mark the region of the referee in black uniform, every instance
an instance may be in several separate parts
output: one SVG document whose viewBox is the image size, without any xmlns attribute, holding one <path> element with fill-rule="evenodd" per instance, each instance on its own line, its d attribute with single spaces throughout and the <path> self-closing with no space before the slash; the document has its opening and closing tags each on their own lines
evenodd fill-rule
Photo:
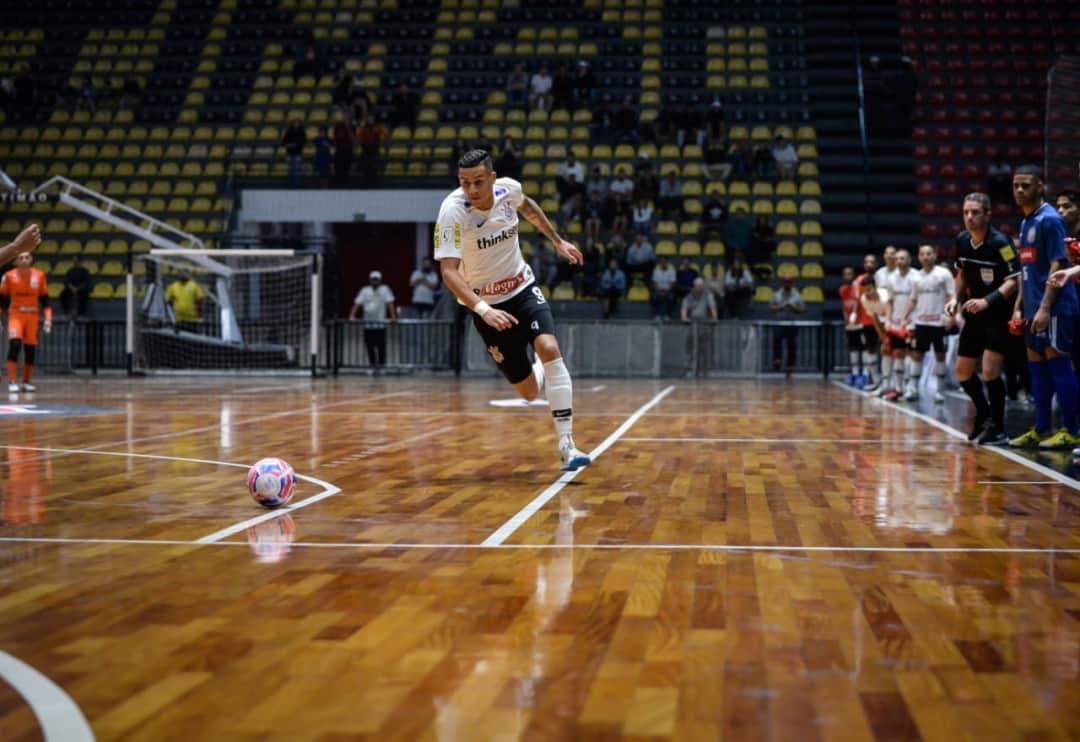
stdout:
<svg viewBox="0 0 1080 742">
<path fill-rule="evenodd" d="M 956 237 L 957 276 L 955 298 L 946 305 L 946 312 L 953 315 L 960 308 L 965 322 L 960 334 L 955 372 L 959 382 L 974 404 L 976 413 L 968 439 L 979 444 L 1001 444 L 1007 442 L 1004 427 L 1005 387 L 1001 372 L 1008 341 L 1008 323 L 1014 298 L 1017 291 L 1020 271 L 1018 258 L 1009 237 L 990 226 L 991 202 L 986 194 L 975 192 L 965 196 L 962 213 L 966 229 Z M 974 373 L 981 353 L 982 379 Z"/>
</svg>

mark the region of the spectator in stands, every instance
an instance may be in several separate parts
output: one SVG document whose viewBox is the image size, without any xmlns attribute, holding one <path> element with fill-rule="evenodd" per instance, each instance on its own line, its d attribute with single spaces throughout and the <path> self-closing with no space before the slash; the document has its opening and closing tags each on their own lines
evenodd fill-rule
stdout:
<svg viewBox="0 0 1080 742">
<path fill-rule="evenodd" d="M 731 216 L 727 221 L 724 228 L 724 241 L 728 251 L 739 252 L 746 254 L 751 248 L 753 225 L 746 210 L 741 206 L 736 206 Z"/>
<path fill-rule="evenodd" d="M 528 77 L 523 65 L 519 63 L 514 68 L 508 78 L 507 87 L 507 97 L 509 106 L 513 108 L 525 108 L 527 102 L 528 82 Z"/>
<path fill-rule="evenodd" d="M 92 288 L 92 278 L 90 273 L 82 263 L 80 256 L 76 254 L 73 258 L 73 265 L 66 273 L 64 285 L 60 298 L 64 313 L 73 318 L 86 316 L 90 296 Z"/>
<path fill-rule="evenodd" d="M 366 187 L 372 187 L 378 183 L 381 173 L 381 155 L 383 142 L 387 139 L 387 128 L 377 121 L 374 114 L 369 114 L 367 121 L 359 130 L 356 138 L 360 145 L 360 168 L 363 181 Z"/>
<path fill-rule="evenodd" d="M 653 319 L 668 319 L 673 317 L 675 306 L 675 287 L 677 276 L 675 268 L 667 257 L 662 257 L 657 264 L 651 275 L 651 303 L 653 311 Z"/>
<path fill-rule="evenodd" d="M 726 314 L 731 317 L 740 318 L 744 316 L 750 305 L 754 290 L 754 279 L 749 269 L 745 264 L 743 253 L 736 252 L 724 276 L 724 289 Z"/>
<path fill-rule="evenodd" d="M 676 177 L 676 172 L 674 168 L 668 170 L 660 183 L 659 190 L 659 196 L 657 204 L 663 219 L 681 219 L 683 215 L 682 182 Z"/>
<path fill-rule="evenodd" d="M 585 169 L 581 162 L 577 160 L 574 152 L 569 150 L 565 161 L 559 165 L 556 185 L 560 198 L 561 209 L 568 219 L 570 213 L 579 213 L 581 208 L 585 184 Z"/>
<path fill-rule="evenodd" d="M 704 207 L 702 217 L 702 223 L 703 235 L 705 239 L 710 239 L 724 236 L 723 235 L 727 220 L 727 205 L 714 193 Z"/>
<path fill-rule="evenodd" d="M 608 198 L 609 184 L 609 180 L 599 164 L 594 164 L 590 172 L 586 185 L 586 198 L 590 198 L 594 193 L 598 195 L 599 199 L 602 204 Z"/>
<path fill-rule="evenodd" d="M 339 107 L 349 106 L 353 103 L 354 84 L 355 79 L 352 73 L 347 70 L 342 69 L 336 82 L 332 96 L 332 104 Z"/>
<path fill-rule="evenodd" d="M 676 275 L 675 297 L 677 301 L 681 302 L 684 297 L 690 293 L 695 281 L 699 278 L 700 274 L 697 266 L 692 263 L 688 257 L 683 257 L 679 265 Z"/>
<path fill-rule="evenodd" d="M 710 129 L 707 134 L 704 145 L 703 158 L 705 165 L 705 171 L 708 178 L 715 181 L 724 181 L 729 177 L 733 169 L 731 159 L 728 153 L 728 147 L 726 135 L 716 134 Z"/>
<path fill-rule="evenodd" d="M 599 196 L 598 191 L 590 191 L 589 196 L 584 208 L 583 213 L 585 233 L 587 239 L 599 240 L 604 221 L 605 207 Z"/>
<path fill-rule="evenodd" d="M 635 234 L 633 242 L 626 251 L 625 265 L 630 278 L 639 277 L 645 279 L 651 278 L 656 266 L 656 255 L 652 244 L 648 242 L 645 235 L 639 232 Z"/>
<path fill-rule="evenodd" d="M 773 153 L 772 147 L 766 143 L 759 143 L 753 147 L 751 160 L 753 176 L 758 179 L 766 179 L 774 176 L 776 163 Z"/>
<path fill-rule="evenodd" d="M 727 134 L 726 119 L 723 104 L 717 97 L 710 105 L 705 115 L 705 139 L 712 137 L 722 140 L 726 142 L 727 138 Z"/>
<path fill-rule="evenodd" d="M 79 88 L 79 99 L 76 107 L 76 111 L 82 110 L 84 104 L 91 113 L 96 112 L 97 100 L 99 96 L 99 92 L 94 80 L 88 77 L 84 80 Z"/>
<path fill-rule="evenodd" d="M 638 131 L 638 113 L 633 104 L 633 97 L 626 95 L 622 105 L 616 112 L 613 119 L 615 142 L 620 143 L 628 142 L 636 146 L 640 139 Z"/>
<path fill-rule="evenodd" d="M 361 77 L 357 76 L 353 78 L 352 94 L 350 103 L 352 110 L 352 120 L 362 122 L 366 120 L 376 102 L 374 94 L 366 88 Z"/>
<path fill-rule="evenodd" d="M 706 272 L 704 277 L 706 288 L 713 296 L 719 313 L 723 312 L 725 295 L 724 278 L 724 269 L 722 263 L 718 263 L 706 266 Z"/>
<path fill-rule="evenodd" d="M 410 277 L 410 285 L 413 290 L 412 297 L 412 305 L 419 318 L 430 317 L 434 309 L 436 298 L 436 293 L 439 287 L 439 272 L 434 269 L 431 258 L 425 257 L 422 262 L 421 266 L 413 271 Z"/>
<path fill-rule="evenodd" d="M 523 168 L 523 164 L 512 138 L 505 136 L 501 151 L 496 161 L 496 171 L 500 177 L 508 177 L 516 180 L 520 180 Z"/>
<path fill-rule="evenodd" d="M 572 110 L 574 103 L 574 81 L 566 64 L 560 64 L 556 71 L 553 79 L 551 91 L 552 99 L 552 110 Z"/>
<path fill-rule="evenodd" d="M 734 142 L 729 150 L 728 157 L 732 167 L 732 173 L 739 178 L 744 178 L 749 174 L 751 165 L 752 155 L 748 143 L 744 140 L 739 140 Z"/>
<path fill-rule="evenodd" d="M 287 127 L 281 138 L 281 145 L 285 150 L 288 169 L 288 177 L 290 185 L 296 186 L 302 173 L 302 159 L 303 149 L 307 140 L 306 133 L 302 124 L 299 119 L 293 119 Z"/>
<path fill-rule="evenodd" d="M 575 293 L 581 297 L 597 296 L 600 276 L 603 269 L 603 258 L 597 242 L 591 238 L 586 238 L 582 251 L 583 259 L 581 270 L 573 272 L 572 280 L 575 285 Z"/>
<path fill-rule="evenodd" d="M 325 188 L 329 185 L 333 158 L 333 142 L 329 135 L 329 127 L 323 126 L 314 141 L 313 171 L 320 177 L 321 186 Z"/>
<path fill-rule="evenodd" d="M 606 103 L 602 101 L 593 108 L 591 120 L 589 127 L 591 141 L 594 143 L 609 144 L 612 140 L 614 132 L 613 121 L 613 117 Z"/>
<path fill-rule="evenodd" d="M 639 197 L 632 211 L 632 219 L 633 229 L 640 234 L 647 235 L 652 232 L 654 211 L 650 202 L 644 198 Z"/>
<path fill-rule="evenodd" d="M 369 363 L 377 374 L 386 363 L 387 321 L 394 322 L 397 318 L 394 295 L 391 289 L 382 282 L 382 275 L 380 271 L 374 270 L 369 273 L 369 284 L 361 288 L 354 300 L 349 317 L 349 321 L 364 320 L 364 337 Z"/>
<path fill-rule="evenodd" d="M 418 113 L 419 100 L 417 94 L 409 88 L 407 84 L 402 83 L 394 95 L 391 103 L 392 107 L 390 118 L 390 127 L 405 126 L 412 130 L 415 126 Z"/>
<path fill-rule="evenodd" d="M 699 133 L 703 125 L 703 118 L 701 113 L 692 106 L 687 106 L 680 110 L 677 122 L 678 129 L 676 136 L 676 142 L 681 149 L 688 141 L 697 143 L 699 139 Z"/>
<path fill-rule="evenodd" d="M 760 263 L 771 263 L 776 247 L 775 233 L 768 217 L 764 215 L 759 215 L 754 219 L 750 248 L 748 255 L 749 262 L 753 265 Z"/>
<path fill-rule="evenodd" d="M 615 168 L 615 176 L 608 189 L 613 200 L 629 203 L 633 197 L 634 193 L 634 183 L 625 167 L 620 166 Z"/>
<path fill-rule="evenodd" d="M 799 162 L 799 159 L 795 148 L 791 142 L 786 140 L 783 135 L 776 135 L 774 142 L 775 142 L 772 150 L 772 155 L 775 162 L 778 175 L 781 180 L 794 180 Z"/>
<path fill-rule="evenodd" d="M 603 317 L 607 319 L 617 313 L 619 300 L 625 295 L 627 287 L 627 278 L 624 272 L 620 269 L 618 260 L 614 257 L 610 257 L 607 268 L 601 276 L 599 292 L 603 305 Z"/>
<path fill-rule="evenodd" d="M 660 107 L 655 122 L 655 132 L 658 143 L 667 144 L 675 141 L 677 129 L 677 116 L 670 99 L 665 98 Z"/>
<path fill-rule="evenodd" d="M 321 62 L 315 42 L 313 38 L 309 38 L 301 49 L 297 59 L 294 63 L 294 74 L 298 77 L 309 76 L 317 78 L 321 75 Z"/>
<path fill-rule="evenodd" d="M 354 145 L 355 139 L 352 124 L 347 111 L 342 111 L 333 131 L 334 145 L 334 185 L 339 188 L 344 188 L 349 185 L 350 173 L 354 155 Z"/>
<path fill-rule="evenodd" d="M 586 60 L 580 60 L 578 63 L 576 76 L 574 80 L 574 92 L 577 109 L 587 108 L 591 105 L 594 91 L 596 85 L 594 75 L 590 65 Z"/>
<path fill-rule="evenodd" d="M 998 159 L 993 162 L 987 169 L 987 193 L 993 203 L 1009 203 L 1012 199 L 1012 171 L 1010 165 Z"/>
<path fill-rule="evenodd" d="M 794 287 L 795 277 L 789 275 L 782 278 L 782 285 L 773 295 L 769 309 L 778 320 L 791 320 L 806 311 L 800 292 Z M 784 325 L 775 329 L 773 339 L 773 365 L 776 370 L 785 369 L 787 375 L 790 379 L 792 369 L 795 365 L 798 330 L 797 325 Z M 781 353 L 781 345 L 786 345 L 786 365 Z"/>
<path fill-rule="evenodd" d="M 709 320 L 716 321 L 718 317 L 717 303 L 712 293 L 707 290 L 706 283 L 703 278 L 698 277 L 693 280 L 691 287 L 682 300 L 680 313 L 682 322 Z"/>
<path fill-rule="evenodd" d="M 1080 190 L 1066 189 L 1059 192 L 1055 200 L 1056 209 L 1063 220 L 1069 237 L 1080 238 Z"/>
<path fill-rule="evenodd" d="M 547 66 L 542 64 L 537 72 L 532 75 L 530 82 L 530 104 L 533 109 L 544 111 L 549 111 L 552 109 L 553 99 L 552 92 L 553 84 L 553 80 L 548 70 Z"/>
<path fill-rule="evenodd" d="M 606 247 L 606 257 L 618 259 L 620 265 L 624 265 L 627 253 L 627 247 L 625 239 L 621 233 L 613 232 L 609 238 Z"/>
</svg>

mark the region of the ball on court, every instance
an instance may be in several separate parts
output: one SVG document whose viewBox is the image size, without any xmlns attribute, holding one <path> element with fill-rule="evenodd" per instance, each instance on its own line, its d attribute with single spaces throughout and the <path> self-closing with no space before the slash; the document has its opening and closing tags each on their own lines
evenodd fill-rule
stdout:
<svg viewBox="0 0 1080 742">
<path fill-rule="evenodd" d="M 296 486 L 296 476 L 292 467 L 286 462 L 279 458 L 272 457 L 263 459 L 254 464 L 249 470 L 247 482 L 249 493 L 258 504 L 269 509 L 277 508 L 288 503 L 293 496 Z"/>
</svg>

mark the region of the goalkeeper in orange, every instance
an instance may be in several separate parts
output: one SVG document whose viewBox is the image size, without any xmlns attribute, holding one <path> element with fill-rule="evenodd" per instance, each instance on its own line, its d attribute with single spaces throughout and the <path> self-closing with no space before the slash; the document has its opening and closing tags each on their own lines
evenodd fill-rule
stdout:
<svg viewBox="0 0 1080 742">
<path fill-rule="evenodd" d="M 52 316 L 45 275 L 41 271 L 31 267 L 32 257 L 29 252 L 20 252 L 16 258 L 16 268 L 4 274 L 0 282 L 0 309 L 8 314 L 7 325 L 9 342 L 8 357 L 8 370 L 9 392 L 18 392 L 21 386 L 16 382 L 19 351 L 25 347 L 21 391 L 31 392 L 36 389 L 31 383 L 39 336 L 40 315 L 44 313 L 44 334 L 51 332 Z"/>
</svg>

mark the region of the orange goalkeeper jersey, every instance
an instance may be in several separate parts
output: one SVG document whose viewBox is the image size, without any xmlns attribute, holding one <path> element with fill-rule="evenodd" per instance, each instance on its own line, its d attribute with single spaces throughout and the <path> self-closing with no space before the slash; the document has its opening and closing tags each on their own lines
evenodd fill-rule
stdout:
<svg viewBox="0 0 1080 742">
<path fill-rule="evenodd" d="M 44 273 L 37 269 L 31 268 L 26 274 L 16 268 L 7 272 L 0 281 L 0 296 L 9 296 L 11 300 L 10 312 L 32 312 L 36 314 L 40 309 L 40 297 L 49 295 Z"/>
</svg>

